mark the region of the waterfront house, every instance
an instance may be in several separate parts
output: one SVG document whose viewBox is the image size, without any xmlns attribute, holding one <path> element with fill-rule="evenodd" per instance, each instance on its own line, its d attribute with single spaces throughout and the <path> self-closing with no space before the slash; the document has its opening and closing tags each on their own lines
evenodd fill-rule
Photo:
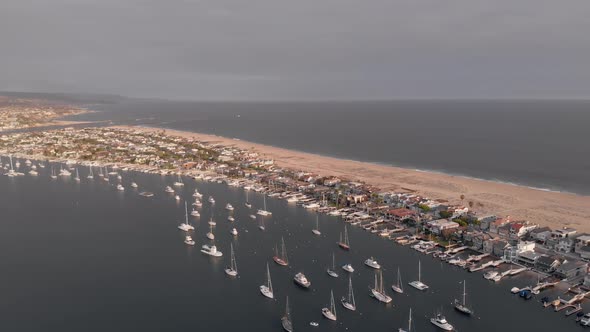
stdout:
<svg viewBox="0 0 590 332">
<path fill-rule="evenodd" d="M 566 261 L 557 268 L 554 273 L 557 277 L 570 280 L 575 279 L 579 277 L 583 277 L 587 275 L 588 265 L 589 263 L 577 260 L 571 261 Z"/>
<path fill-rule="evenodd" d="M 387 217 L 395 221 L 400 222 L 407 220 L 411 220 L 415 222 L 419 220 L 419 214 L 415 211 L 405 208 L 400 208 L 396 209 L 392 209 L 387 212 Z"/>
<path fill-rule="evenodd" d="M 580 234 L 575 237 L 574 242 L 574 250 L 577 254 L 581 248 L 584 247 L 590 246 L 590 235 L 583 233 L 585 234 Z"/>
<path fill-rule="evenodd" d="M 436 220 L 430 221 L 426 223 L 426 227 L 434 234 L 441 234 L 445 231 L 459 228 L 459 224 L 448 220 L 446 219 L 440 219 Z"/>
<path fill-rule="evenodd" d="M 548 227 L 539 227 L 541 228 L 536 228 L 530 231 L 529 236 L 530 239 L 539 243 L 545 243 L 546 240 L 551 236 L 552 230 Z"/>
<path fill-rule="evenodd" d="M 539 257 L 538 257 L 536 262 L 535 265 L 536 269 L 543 272 L 550 273 L 554 272 L 561 264 L 562 260 L 556 256 L 543 255 Z"/>
<path fill-rule="evenodd" d="M 507 218 L 499 218 L 489 223 L 489 232 L 493 233 L 498 234 L 498 230 L 500 227 L 505 225 L 509 223 L 510 221 L 510 216 L 505 217 Z"/>
<path fill-rule="evenodd" d="M 590 261 L 590 246 L 584 246 L 577 249 L 576 248 L 576 252 L 583 260 L 587 261 Z"/>
</svg>

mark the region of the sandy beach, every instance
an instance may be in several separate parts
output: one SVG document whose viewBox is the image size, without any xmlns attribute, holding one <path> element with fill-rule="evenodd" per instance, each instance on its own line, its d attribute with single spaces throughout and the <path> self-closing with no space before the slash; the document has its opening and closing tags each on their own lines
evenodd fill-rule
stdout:
<svg viewBox="0 0 590 332">
<path fill-rule="evenodd" d="M 511 216 L 511 220 L 525 220 L 553 228 L 572 227 L 584 232 L 590 232 L 590 197 L 567 193 L 552 192 L 514 185 L 431 172 L 425 172 L 395 167 L 329 157 L 296 151 L 219 136 L 166 129 L 166 134 L 195 139 L 212 144 L 219 144 L 251 150 L 271 159 L 280 167 L 307 171 L 326 176 L 333 175 L 356 181 L 361 181 L 379 188 L 384 191 L 411 192 L 431 198 L 466 205 L 472 200 L 474 209 L 481 216 L 493 214 L 499 216 Z M 147 131 L 161 131 L 161 128 L 118 126 L 123 128 Z M 461 201 L 461 195 L 466 196 Z"/>
</svg>

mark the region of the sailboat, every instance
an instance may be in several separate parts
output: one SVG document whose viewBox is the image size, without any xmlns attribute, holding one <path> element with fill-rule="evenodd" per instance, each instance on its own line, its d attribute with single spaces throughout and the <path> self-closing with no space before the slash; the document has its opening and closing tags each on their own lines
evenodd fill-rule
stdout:
<svg viewBox="0 0 590 332">
<path fill-rule="evenodd" d="M 79 178 L 78 168 L 76 168 L 76 174 L 74 178 L 74 179 L 76 182 L 80 182 L 80 176 Z"/>
<path fill-rule="evenodd" d="M 183 184 L 180 174 L 178 174 L 178 180 L 176 182 L 175 181 L 173 185 L 176 186 L 184 186 L 184 182 Z"/>
<path fill-rule="evenodd" d="M 338 278 L 339 275 L 336 273 L 335 268 L 335 256 L 333 252 L 332 257 L 332 264 L 331 268 L 328 268 L 327 271 L 328 275 L 332 276 L 330 277 Z"/>
<path fill-rule="evenodd" d="M 251 208 L 252 206 L 250 202 L 249 203 L 249 198 L 248 191 L 246 191 L 246 201 L 244 205 L 248 208 Z"/>
<path fill-rule="evenodd" d="M 57 175 L 55 174 L 55 170 L 52 165 L 51 170 L 51 176 L 49 176 L 53 179 L 56 179 L 57 177 Z"/>
<path fill-rule="evenodd" d="M 238 275 L 236 262 L 233 248 L 233 244 L 230 243 L 231 254 L 230 259 L 230 266 L 225 269 L 225 273 L 230 276 L 234 277 Z"/>
<path fill-rule="evenodd" d="M 371 294 L 374 298 L 381 302 L 386 303 L 390 303 L 393 299 L 385 293 L 383 287 L 383 283 L 382 270 L 378 270 L 379 273 L 375 273 L 375 284 L 374 288 L 370 288 Z"/>
<path fill-rule="evenodd" d="M 344 296 L 341 300 L 341 302 L 344 307 L 349 310 L 354 311 L 356 310 L 356 306 L 354 296 L 352 284 L 351 277 L 349 277 L 348 297 L 349 298 L 344 298 Z"/>
<path fill-rule="evenodd" d="M 312 232 L 316 235 L 321 235 L 321 233 L 319 229 L 319 218 L 316 214 L 316 228 L 311 230 L 313 231 Z"/>
<path fill-rule="evenodd" d="M 462 301 L 460 301 L 456 299 L 454 301 L 454 306 L 456 310 L 462 313 L 469 315 L 473 314 L 473 312 L 470 308 L 466 306 L 466 283 L 464 279 L 463 284 L 463 288 Z"/>
<path fill-rule="evenodd" d="M 284 240 L 282 236 L 281 243 L 281 256 L 278 255 L 278 251 L 276 247 L 275 248 L 275 256 L 273 256 L 273 260 L 279 265 L 284 266 L 288 266 L 288 261 L 286 253 L 286 248 Z"/>
<path fill-rule="evenodd" d="M 194 230 L 194 226 L 190 225 L 188 218 L 188 213 L 187 204 L 185 200 L 185 222 L 180 224 L 178 227 L 179 229 L 184 231 L 187 232 L 191 230 Z"/>
<path fill-rule="evenodd" d="M 264 216 L 268 216 L 272 214 L 272 212 L 268 211 L 266 205 L 266 196 L 264 196 L 264 209 L 259 209 L 257 212 L 258 215 Z"/>
<path fill-rule="evenodd" d="M 110 180 L 109 178 L 109 174 L 107 169 L 105 165 L 104 172 L 103 180 L 108 182 Z"/>
<path fill-rule="evenodd" d="M 281 319 L 281 323 L 284 330 L 288 332 L 292 332 L 293 331 L 293 327 L 292 323 L 291 316 L 289 308 L 289 304 L 288 295 L 286 298 L 286 308 L 284 316 Z"/>
<path fill-rule="evenodd" d="M 271 279 L 268 263 L 267 264 L 267 276 L 266 284 L 260 286 L 260 290 L 261 292 L 265 297 L 273 299 L 274 297 Z"/>
<path fill-rule="evenodd" d="M 195 244 L 195 242 L 190 235 L 186 235 L 185 238 L 185 239 L 184 243 L 188 245 L 194 246 Z"/>
<path fill-rule="evenodd" d="M 399 327 L 398 332 L 411 332 L 412 328 L 412 310 L 410 307 L 409 315 L 408 326 L 407 330 L 403 329 L 404 328 L 400 328 Z"/>
<path fill-rule="evenodd" d="M 330 306 L 330 308 L 322 308 L 322 312 L 323 316 L 330 320 L 335 321 L 337 320 L 336 311 L 336 309 L 333 295 L 333 291 L 331 291 Z"/>
<path fill-rule="evenodd" d="M 210 230 L 206 235 L 207 238 L 214 241 L 215 237 L 213 233 L 213 227 L 214 226 L 210 225 Z"/>
<path fill-rule="evenodd" d="M 424 284 L 421 280 L 421 263 L 419 260 L 419 270 L 418 279 L 419 280 L 410 282 L 409 285 L 419 290 L 424 291 L 428 289 L 429 287 L 428 285 Z"/>
<path fill-rule="evenodd" d="M 104 176 L 103 171 L 101 167 L 99 167 L 99 175 L 98 173 L 99 178 L 103 178 Z"/>
<path fill-rule="evenodd" d="M 90 180 L 94 179 L 93 170 L 92 171 L 92 166 L 89 166 L 89 176 L 88 174 L 87 179 L 92 179 Z"/>
<path fill-rule="evenodd" d="M 342 237 L 342 232 L 340 235 L 340 240 L 338 243 L 338 244 L 341 248 L 345 250 L 349 250 L 350 248 L 348 236 L 348 234 L 346 226 L 345 225 L 344 232 L 344 240 Z"/>
<path fill-rule="evenodd" d="M 397 284 L 393 285 L 392 284 L 392 289 L 396 292 L 402 294 L 404 293 L 403 289 L 401 277 L 400 269 L 398 266 L 397 280 Z"/>
</svg>

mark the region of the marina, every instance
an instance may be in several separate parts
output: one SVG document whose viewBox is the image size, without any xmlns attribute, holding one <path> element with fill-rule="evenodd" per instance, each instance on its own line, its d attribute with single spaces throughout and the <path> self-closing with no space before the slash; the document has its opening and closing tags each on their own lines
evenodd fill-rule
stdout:
<svg viewBox="0 0 590 332">
<path fill-rule="evenodd" d="M 288 295 L 291 308 L 296 312 L 292 326 L 308 326 L 310 321 L 319 320 L 322 303 L 326 303 L 327 293 L 332 288 L 335 297 L 351 299 L 357 312 L 381 318 L 373 323 L 376 330 L 390 330 L 407 324 L 409 307 L 413 307 L 412 325 L 421 330 L 428 330 L 432 313 L 438 306 L 444 306 L 444 315 L 458 331 L 475 328 L 476 320 L 454 312 L 449 302 L 458 296 L 463 285 L 451 286 L 458 280 L 466 279 L 470 289 L 477 289 L 477 296 L 471 296 L 467 305 L 477 308 L 477 324 L 484 323 L 492 331 L 501 326 L 492 318 L 503 312 L 508 318 L 513 310 L 518 310 L 521 317 L 531 317 L 526 326 L 542 329 L 547 326 L 561 328 L 584 309 L 571 313 L 568 322 L 561 321 L 568 310 L 576 310 L 577 303 L 564 307 L 559 315 L 543 315 L 543 306 L 523 305 L 509 297 L 509 284 L 536 285 L 537 279 L 524 271 L 512 276 L 509 282 L 488 283 L 479 273 L 466 273 L 465 269 L 449 264 L 441 264 L 439 259 L 355 227 L 346 230 L 355 246 L 353 252 L 334 249 L 345 224 L 336 217 L 316 213 L 277 198 L 267 199 L 267 206 L 274 214 L 266 218 L 266 232 L 253 232 L 257 225 L 248 220 L 249 210 L 244 206 L 245 192 L 239 188 L 200 180 L 183 179 L 184 187 L 177 192 L 184 199 L 191 197 L 195 188 L 220 202 L 216 205 L 206 206 L 201 210 L 202 219 L 189 220 L 196 229 L 188 230 L 195 247 L 184 244 L 186 231 L 178 231 L 177 226 L 180 221 L 187 221 L 187 208 L 160 189 L 172 184 L 177 178 L 123 171 L 122 185 L 128 186 L 132 178 L 145 192 L 153 193 L 148 198 L 130 190 L 116 194 L 116 184 L 86 179 L 84 168 L 80 169 L 81 181 L 50 178 L 51 168 L 60 169 L 60 164 L 49 163 L 38 176 L 2 177 L 5 205 L 23 206 L 23 202 L 15 202 L 13 198 L 22 195 L 28 198 L 25 203 L 44 207 L 75 206 L 59 219 L 55 209 L 32 210 L 13 216 L 7 233 L 3 234 L 3 246 L 16 248 L 19 242 L 9 241 L 7 235 L 29 234 L 21 227 L 72 228 L 70 224 L 79 220 L 78 215 L 84 215 L 85 231 L 101 234 L 100 241 L 110 242 L 109 246 L 84 245 L 76 238 L 60 238 L 65 246 L 50 247 L 49 255 L 68 247 L 78 247 L 81 251 L 60 255 L 64 261 L 50 278 L 67 277 L 68 264 L 83 256 L 87 259 L 90 252 L 105 252 L 114 246 L 119 254 L 113 261 L 100 263 L 91 257 L 91 262 L 103 268 L 87 272 L 99 275 L 100 285 L 110 285 L 104 275 L 112 264 L 130 259 L 139 262 L 159 262 L 157 267 L 150 263 L 143 268 L 124 268 L 135 277 L 128 280 L 117 278 L 116 294 L 132 298 L 143 297 L 148 303 L 160 303 L 162 294 L 183 294 L 187 291 L 198 298 L 214 292 L 233 301 L 208 303 L 209 308 L 228 311 L 239 317 L 241 305 L 253 306 L 259 315 L 252 325 L 262 331 L 271 331 L 281 327 L 285 304 L 257 300 L 256 289 L 261 284 L 269 285 L 266 280 L 266 262 L 274 253 L 274 247 L 284 237 L 301 239 L 289 247 L 289 271 L 275 265 L 268 271 L 277 287 L 273 297 L 281 299 Z M 349 278 L 332 278 L 326 274 L 326 266 L 362 265 L 371 253 L 379 253 L 383 282 L 387 285 L 397 284 L 398 271 L 417 271 L 418 260 L 422 274 L 428 276 L 429 291 L 387 295 L 392 297 L 395 306 L 380 305 L 368 296 L 354 297 Z M 216 252 L 224 252 L 223 258 L 209 257 L 213 244 L 203 236 L 212 226 L 205 221 L 222 214 L 229 202 L 235 207 L 235 223 L 217 223 L 218 235 L 215 239 Z M 156 292 L 146 294 L 137 287 L 136 280 L 151 280 L 150 275 L 173 278 Z M 354 284 L 361 288 L 374 285 L 374 269 L 366 268 L 353 272 Z M 131 306 L 127 300 L 103 310 L 102 314 L 117 319 L 122 325 L 131 321 L 114 313 L 123 306 L 128 310 L 141 310 L 145 305 Z M 1 279 L 14 285 L 20 294 L 8 290 L 7 299 L 21 296 L 22 289 L 37 290 L 37 285 L 25 285 L 7 273 Z M 331 328 L 359 326 L 360 320 L 345 309 Z M 313 282 L 306 293 L 293 284 L 293 276 L 299 269 Z M 237 278 L 220 278 L 228 265 L 235 264 L 236 259 L 249 268 L 240 272 Z M 262 194 L 250 192 L 249 199 L 254 208 L 264 205 Z M 561 291 L 545 285 L 540 292 L 545 296 L 557 298 Z M 31 261 L 39 252 L 25 250 L 20 253 L 21 260 Z M 56 311 L 74 311 L 66 302 L 60 302 L 56 296 Z M 213 322 L 211 317 L 201 315 L 198 306 L 189 312 L 193 317 Z M 124 209 L 108 209 L 93 204 L 97 199 L 107 206 L 120 206 Z M 318 225 L 323 231 L 319 238 L 308 231 Z M 38 224 L 41 219 L 62 220 L 62 223 Z M 54 242 L 58 233 L 48 232 L 49 238 L 39 240 Z M 44 321 L 51 319 L 33 307 L 33 311 Z M 159 325 L 158 317 L 148 317 L 149 325 Z M 490 309 L 484 301 L 504 304 Z M 204 243 L 209 246 L 202 255 L 198 251 Z M 57 188 L 62 195 L 46 195 Z M 233 228 L 240 231 L 239 238 L 230 233 Z M 192 323 L 178 316 L 180 325 Z M 180 308 L 187 306 L 187 299 L 179 301 Z M 106 328 L 97 317 L 95 326 Z M 100 231 L 115 228 L 117 233 Z M 378 279 L 377 289 L 384 288 Z M 211 287 L 200 287 L 204 282 Z M 18 262 L 9 260 L 9 266 Z M 520 319 L 511 323 L 519 325 Z"/>
</svg>

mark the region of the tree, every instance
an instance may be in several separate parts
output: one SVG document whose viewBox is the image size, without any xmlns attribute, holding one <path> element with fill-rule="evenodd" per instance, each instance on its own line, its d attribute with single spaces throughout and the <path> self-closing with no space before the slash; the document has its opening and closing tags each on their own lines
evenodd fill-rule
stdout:
<svg viewBox="0 0 590 332">
<path fill-rule="evenodd" d="M 465 195 L 463 194 L 462 195 L 461 193 L 460 198 L 462 202 L 465 198 Z"/>
<path fill-rule="evenodd" d="M 473 208 L 474 204 L 474 202 L 473 201 L 469 201 L 468 203 L 470 208 Z"/>
<path fill-rule="evenodd" d="M 441 218 L 450 218 L 452 216 L 452 212 L 450 211 L 440 211 L 439 214 Z"/>
</svg>

